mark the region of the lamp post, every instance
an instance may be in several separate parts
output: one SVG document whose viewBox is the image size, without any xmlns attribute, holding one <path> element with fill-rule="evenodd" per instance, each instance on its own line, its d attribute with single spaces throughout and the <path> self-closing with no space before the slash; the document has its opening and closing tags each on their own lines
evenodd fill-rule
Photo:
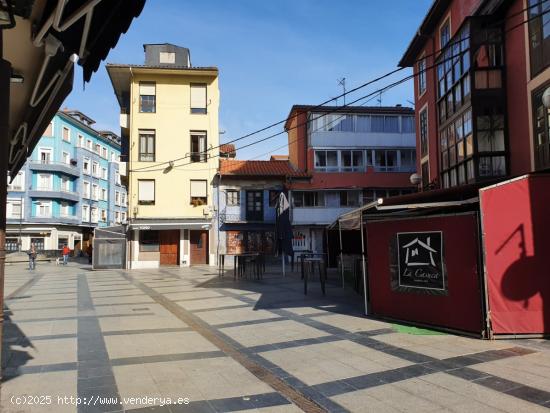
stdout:
<svg viewBox="0 0 550 413">
<path fill-rule="evenodd" d="M 546 109 L 550 109 L 550 87 L 548 87 L 545 91 L 542 96 L 542 102 L 544 106 Z"/>
</svg>

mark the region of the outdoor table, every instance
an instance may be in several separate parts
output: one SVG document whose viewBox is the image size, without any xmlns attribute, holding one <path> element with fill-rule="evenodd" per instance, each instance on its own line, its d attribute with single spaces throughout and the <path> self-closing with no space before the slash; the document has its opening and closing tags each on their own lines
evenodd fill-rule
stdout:
<svg viewBox="0 0 550 413">
<path fill-rule="evenodd" d="M 327 268 L 326 267 L 327 262 L 325 258 L 326 254 L 322 253 L 313 253 L 309 254 L 303 254 L 300 256 L 301 264 L 301 268 L 302 278 L 304 281 L 304 294 L 307 295 L 308 279 L 311 272 L 312 276 L 315 272 L 315 267 L 316 265 L 319 272 L 321 287 L 323 295 L 325 295 L 326 291 Z"/>
<path fill-rule="evenodd" d="M 234 256 L 234 280 L 238 279 L 237 278 L 237 274 L 241 278 L 245 275 L 246 267 L 246 258 L 253 258 L 253 268 L 254 274 L 258 280 L 262 275 L 263 262 L 263 258 L 260 253 L 223 253 L 225 254 L 220 254 L 220 258 L 218 264 L 218 272 L 220 277 L 224 277 L 225 256 Z"/>
</svg>

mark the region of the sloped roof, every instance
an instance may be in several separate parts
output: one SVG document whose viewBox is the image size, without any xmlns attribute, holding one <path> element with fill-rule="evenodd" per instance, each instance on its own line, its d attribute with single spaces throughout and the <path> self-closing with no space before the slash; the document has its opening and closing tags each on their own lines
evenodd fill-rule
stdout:
<svg viewBox="0 0 550 413">
<path fill-rule="evenodd" d="M 220 154 L 233 155 L 236 153 L 235 145 L 233 144 L 221 144 L 219 148 L 219 150 Z"/>
<path fill-rule="evenodd" d="M 295 169 L 288 161 L 272 160 L 267 161 L 263 160 L 229 160 L 221 159 L 220 162 L 219 174 L 223 176 L 231 175 L 232 176 L 261 176 L 284 177 L 308 177 L 309 175 L 302 171 Z"/>
</svg>

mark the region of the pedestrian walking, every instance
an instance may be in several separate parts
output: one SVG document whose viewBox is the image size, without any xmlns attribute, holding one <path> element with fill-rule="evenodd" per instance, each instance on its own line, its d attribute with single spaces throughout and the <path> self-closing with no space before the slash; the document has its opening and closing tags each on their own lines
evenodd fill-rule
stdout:
<svg viewBox="0 0 550 413">
<path fill-rule="evenodd" d="M 91 264 L 92 264 L 92 256 L 93 250 L 92 243 L 90 242 L 87 248 L 88 259 L 88 263 Z"/>
<path fill-rule="evenodd" d="M 68 256 L 69 258 L 70 251 L 69 247 L 65 244 L 62 251 L 63 259 L 63 265 L 67 265 L 68 261 Z"/>
<path fill-rule="evenodd" d="M 29 259 L 29 270 L 34 270 L 35 268 L 35 262 L 37 253 L 36 252 L 36 248 L 34 243 L 31 243 L 31 246 L 27 253 L 28 253 Z"/>
</svg>

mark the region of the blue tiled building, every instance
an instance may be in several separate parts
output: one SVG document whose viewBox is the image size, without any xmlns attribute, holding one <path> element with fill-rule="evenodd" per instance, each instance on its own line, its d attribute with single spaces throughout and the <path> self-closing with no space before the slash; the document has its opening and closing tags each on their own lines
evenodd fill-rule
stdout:
<svg viewBox="0 0 550 413">
<path fill-rule="evenodd" d="M 124 223 L 127 218 L 127 199 L 126 188 L 121 184 L 119 172 L 120 137 L 110 131 L 97 131 L 91 127 L 95 121 L 78 111 L 70 111 L 65 110 L 57 113 L 22 169 L 8 187 L 7 214 L 7 250 L 18 250 L 20 240 L 22 250 L 28 250 L 32 241 L 41 250 L 58 250 L 65 244 L 77 251 L 84 248 L 95 227 L 102 227 Z"/>
</svg>

